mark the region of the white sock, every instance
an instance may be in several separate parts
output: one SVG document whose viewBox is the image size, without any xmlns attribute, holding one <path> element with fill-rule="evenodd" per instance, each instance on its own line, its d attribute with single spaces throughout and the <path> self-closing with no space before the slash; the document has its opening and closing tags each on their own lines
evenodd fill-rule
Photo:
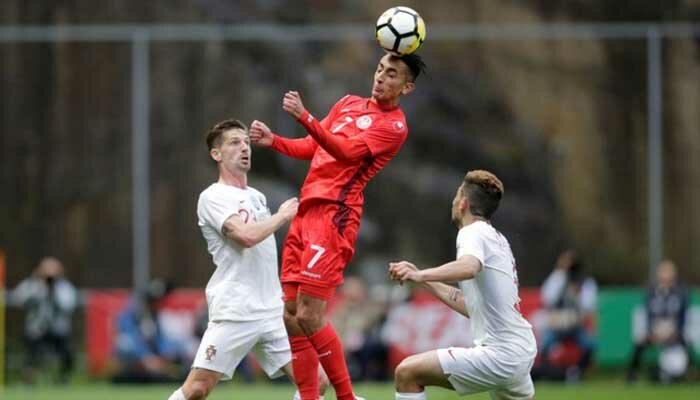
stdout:
<svg viewBox="0 0 700 400">
<path fill-rule="evenodd" d="M 294 395 L 293 398 L 293 400 L 301 400 L 301 397 L 299 391 L 297 390 Z M 319 399 L 320 400 L 324 400 L 324 396 L 320 396 Z"/>
<path fill-rule="evenodd" d="M 423 392 L 415 393 L 404 393 L 396 392 L 395 395 L 395 400 L 427 400 L 427 397 L 424 390 Z"/>
<path fill-rule="evenodd" d="M 173 394 L 167 399 L 170 400 L 187 400 L 181 387 L 174 391 Z"/>
</svg>

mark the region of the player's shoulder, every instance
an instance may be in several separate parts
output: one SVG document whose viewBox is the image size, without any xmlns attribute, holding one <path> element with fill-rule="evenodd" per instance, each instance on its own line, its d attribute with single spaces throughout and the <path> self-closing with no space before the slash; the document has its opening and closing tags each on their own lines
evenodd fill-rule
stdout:
<svg viewBox="0 0 700 400">
<path fill-rule="evenodd" d="M 338 103 L 353 103 L 362 102 L 366 99 L 360 96 L 352 94 L 347 94 L 338 101 Z"/>
<path fill-rule="evenodd" d="M 408 133 L 408 129 L 406 119 L 404 114 L 400 107 L 398 107 L 390 111 L 386 111 L 381 114 L 381 125 L 386 129 L 396 133 L 404 135 Z"/>
<path fill-rule="evenodd" d="M 262 192 L 254 187 L 248 185 L 247 190 L 249 194 L 249 195 L 260 198 L 264 199 L 267 197 Z"/>
<path fill-rule="evenodd" d="M 202 201 L 206 200 L 214 194 L 217 190 L 218 183 L 213 183 L 200 192 L 199 199 L 200 204 Z"/>
<path fill-rule="evenodd" d="M 463 227 L 459 230 L 458 237 L 463 237 L 486 236 L 492 233 L 494 229 L 491 225 L 482 221 L 477 221 Z"/>
<path fill-rule="evenodd" d="M 200 204 L 208 202 L 225 202 L 230 199 L 234 199 L 238 198 L 242 196 L 243 191 L 235 187 L 215 182 L 202 191 L 200 194 L 199 200 Z"/>
<path fill-rule="evenodd" d="M 457 237 L 458 237 L 458 240 L 462 239 L 468 236 L 474 235 L 476 232 L 473 227 L 472 224 L 461 227 L 460 229 L 459 229 Z"/>
<path fill-rule="evenodd" d="M 335 107 L 340 108 L 340 112 L 346 111 L 362 105 L 366 99 L 356 95 L 348 94 L 341 98 L 335 103 Z"/>
</svg>

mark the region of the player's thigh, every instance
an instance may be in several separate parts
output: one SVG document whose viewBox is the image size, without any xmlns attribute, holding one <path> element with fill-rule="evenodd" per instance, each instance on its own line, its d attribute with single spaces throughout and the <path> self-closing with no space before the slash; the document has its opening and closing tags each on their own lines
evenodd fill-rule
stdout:
<svg viewBox="0 0 700 400">
<path fill-rule="evenodd" d="M 207 329 L 203 335 L 193 363 L 193 368 L 199 368 L 218 372 L 222 374 L 221 380 L 231 379 L 236 368 L 248 352 L 253 348 L 259 337 L 259 328 L 256 321 L 235 322 L 231 321 L 209 322 Z"/>
<path fill-rule="evenodd" d="M 264 321 L 260 328 L 261 333 L 258 341 L 253 349 L 256 358 L 262 369 L 272 378 L 279 376 L 283 373 L 283 367 L 291 362 L 291 356 L 290 344 L 284 324 L 281 318 L 272 318 Z"/>
<path fill-rule="evenodd" d="M 307 291 L 298 293 L 296 305 L 296 317 L 302 319 L 308 319 L 314 317 L 321 317 L 325 314 L 328 302 L 328 299 L 326 299 L 321 296 L 314 293 L 310 295 Z M 303 285 L 308 288 L 312 285 Z"/>
<path fill-rule="evenodd" d="M 304 247 L 301 230 L 302 224 L 302 216 L 297 215 L 292 221 L 288 230 L 287 236 L 284 242 L 282 253 L 282 263 L 281 274 L 282 278 L 287 277 L 292 277 L 298 270 L 301 263 L 301 257 Z"/>
<path fill-rule="evenodd" d="M 336 217 L 338 205 L 332 204 L 318 207 L 314 212 L 306 215 L 302 223 L 304 247 L 301 257 L 301 264 L 299 278 L 301 282 L 319 286 L 335 287 L 341 284 L 343 280 L 343 271 L 351 260 L 354 253 L 354 247 L 359 227 L 359 218 L 352 217 L 349 221 L 340 223 Z"/>
<path fill-rule="evenodd" d="M 446 375 L 448 380 L 460 395 L 466 395 L 490 391 L 498 388 L 508 381 L 509 375 L 501 372 L 496 361 L 496 356 L 493 351 L 485 347 L 479 346 L 470 348 L 452 347 L 444 349 L 439 349 L 436 351 L 441 366 Z"/>
<path fill-rule="evenodd" d="M 438 386 L 453 390 L 454 389 L 447 376 L 443 370 L 438 357 L 437 351 L 434 350 L 410 356 L 403 360 L 398 366 L 395 373 L 396 375 L 397 385 L 402 381 L 409 381 L 419 386 Z"/>
</svg>

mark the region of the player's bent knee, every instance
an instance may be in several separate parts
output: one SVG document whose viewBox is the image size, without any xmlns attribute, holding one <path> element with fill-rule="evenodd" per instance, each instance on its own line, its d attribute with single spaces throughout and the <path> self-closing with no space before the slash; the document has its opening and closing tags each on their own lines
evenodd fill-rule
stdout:
<svg viewBox="0 0 700 400">
<path fill-rule="evenodd" d="M 303 330 L 308 333 L 312 333 L 317 331 L 321 328 L 323 317 L 322 315 L 318 315 L 312 311 L 307 309 L 308 310 L 298 311 L 296 317 L 296 321 Z"/>
<path fill-rule="evenodd" d="M 188 400 L 200 400 L 206 398 L 210 392 L 212 388 L 206 382 L 202 381 L 194 381 L 186 388 L 185 393 Z"/>
<path fill-rule="evenodd" d="M 410 356 L 399 363 L 395 371 L 395 380 L 397 385 L 405 384 L 413 381 L 415 377 L 415 371 L 414 364 Z"/>
</svg>

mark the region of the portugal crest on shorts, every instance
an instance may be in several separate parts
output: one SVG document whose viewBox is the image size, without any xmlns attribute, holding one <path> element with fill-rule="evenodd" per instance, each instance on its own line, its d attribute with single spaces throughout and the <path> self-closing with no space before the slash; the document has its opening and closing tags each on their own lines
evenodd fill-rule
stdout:
<svg viewBox="0 0 700 400">
<path fill-rule="evenodd" d="M 211 361 L 214 356 L 216 355 L 217 351 L 215 346 L 213 345 L 209 345 L 205 351 L 206 360 L 209 361 Z"/>
</svg>

